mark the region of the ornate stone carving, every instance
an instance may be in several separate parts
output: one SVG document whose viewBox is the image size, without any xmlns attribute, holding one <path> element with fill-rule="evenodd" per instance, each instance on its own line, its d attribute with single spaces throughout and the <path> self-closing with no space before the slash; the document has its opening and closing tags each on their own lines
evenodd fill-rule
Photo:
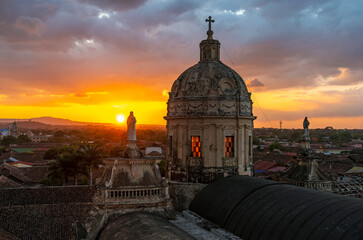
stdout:
<svg viewBox="0 0 363 240">
<path fill-rule="evenodd" d="M 187 113 L 190 114 L 206 114 L 207 110 L 207 104 L 203 102 L 189 102 L 188 106 L 187 107 Z"/>
<path fill-rule="evenodd" d="M 172 103 L 169 103 L 168 108 L 168 114 L 171 116 L 179 116 L 184 114 L 185 110 L 185 103 L 181 102 L 176 102 Z"/>
<path fill-rule="evenodd" d="M 219 81 L 219 86 L 221 90 L 222 93 L 226 95 L 232 95 L 236 94 L 237 90 L 236 84 L 231 80 L 227 78 L 222 78 L 220 82 Z"/>
<path fill-rule="evenodd" d="M 217 115 L 218 113 L 219 104 L 216 102 L 210 102 L 208 105 L 208 114 L 211 115 Z"/>
<path fill-rule="evenodd" d="M 178 78 L 174 83 L 172 87 L 171 92 L 176 96 L 178 92 L 180 83 L 180 81 Z"/>
<path fill-rule="evenodd" d="M 223 166 L 226 167 L 233 167 L 237 166 L 237 160 L 234 158 L 223 158 Z"/>
<path fill-rule="evenodd" d="M 223 124 L 216 124 L 216 128 L 219 129 L 223 128 Z"/>
<path fill-rule="evenodd" d="M 203 162 L 202 158 L 196 158 L 190 157 L 189 159 L 188 157 L 189 165 L 189 166 L 194 167 L 196 167 L 203 166 Z"/>
<path fill-rule="evenodd" d="M 210 79 L 206 78 L 200 78 L 202 73 L 195 72 L 194 74 L 193 72 L 193 78 L 188 80 L 186 83 L 185 89 L 186 91 L 186 95 L 190 96 L 191 95 L 203 95 L 207 93 L 210 87 Z"/>
<path fill-rule="evenodd" d="M 246 112 L 250 113 L 251 109 L 249 104 L 243 103 L 241 104 L 240 105 L 240 112 Z"/>
<path fill-rule="evenodd" d="M 210 108 L 214 108 L 218 105 L 216 104 L 209 104 L 209 105 Z"/>
<path fill-rule="evenodd" d="M 231 109 L 236 107 L 236 104 L 235 103 L 231 105 L 225 104 L 224 103 L 222 104 L 223 108 Z"/>
</svg>

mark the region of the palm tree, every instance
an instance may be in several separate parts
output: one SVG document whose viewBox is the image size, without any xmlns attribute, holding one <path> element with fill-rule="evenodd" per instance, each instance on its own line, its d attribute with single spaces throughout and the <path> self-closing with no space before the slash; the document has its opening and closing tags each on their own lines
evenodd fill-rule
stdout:
<svg viewBox="0 0 363 240">
<path fill-rule="evenodd" d="M 99 144 L 92 144 L 86 143 L 88 144 L 84 144 L 80 145 L 79 151 L 79 155 L 81 162 L 83 162 L 86 166 L 89 172 L 90 187 L 91 185 L 92 187 L 92 170 L 94 167 L 98 168 L 98 164 L 102 164 L 102 161 L 101 156 L 102 152 Z"/>
<path fill-rule="evenodd" d="M 61 162 L 57 160 L 58 161 L 49 163 L 49 171 L 47 175 L 47 179 L 45 180 L 50 181 L 46 185 L 50 184 L 51 185 L 59 185 L 59 183 L 62 183 L 63 186 L 65 186 L 66 180 L 66 171 Z"/>
<path fill-rule="evenodd" d="M 50 165 L 49 169 L 50 171 L 48 175 L 49 178 L 54 181 L 60 180 L 64 186 L 68 180 L 69 177 L 74 176 L 75 181 L 75 185 L 77 185 L 77 178 L 79 171 L 80 173 L 79 166 L 79 165 L 77 161 L 77 153 L 76 148 L 72 147 L 68 147 L 64 149 L 63 148 L 63 152 L 59 153 L 56 158 L 56 162 L 53 162 L 48 165 Z"/>
</svg>

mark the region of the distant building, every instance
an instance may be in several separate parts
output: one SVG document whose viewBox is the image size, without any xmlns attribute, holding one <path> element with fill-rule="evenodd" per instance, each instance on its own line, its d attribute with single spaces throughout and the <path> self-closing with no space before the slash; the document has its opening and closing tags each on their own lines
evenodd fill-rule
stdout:
<svg viewBox="0 0 363 240">
<path fill-rule="evenodd" d="M 39 143 L 39 142 L 48 141 L 48 139 L 53 135 L 44 135 L 41 133 L 37 135 L 33 133 L 32 132 L 29 128 L 26 133 L 26 134 L 32 142 Z"/>
<path fill-rule="evenodd" d="M 40 134 L 38 135 L 33 135 L 30 137 L 28 138 L 30 138 L 32 142 L 38 143 L 40 142 L 47 141 L 51 135 L 44 135 Z"/>
<path fill-rule="evenodd" d="M 0 129 L 0 139 L 1 139 L 6 136 L 10 136 L 11 134 L 11 128 L 9 123 L 8 128 L 2 129 Z"/>
<path fill-rule="evenodd" d="M 160 156 L 161 155 L 163 154 L 163 150 L 162 147 L 157 144 L 153 143 L 155 144 L 153 144 L 150 146 L 145 148 L 145 155 L 148 155 L 152 153 L 156 154 L 157 152 Z"/>
<path fill-rule="evenodd" d="M 15 120 L 12 124 L 8 124 L 8 128 L 4 129 L 0 129 L 0 137 L 1 139 L 6 136 L 9 136 L 18 137 L 20 134 L 18 127 L 18 125 L 16 121 Z"/>
<path fill-rule="evenodd" d="M 15 120 L 12 125 L 12 129 L 11 134 L 12 136 L 17 137 L 19 135 L 19 131 L 17 122 Z"/>
</svg>

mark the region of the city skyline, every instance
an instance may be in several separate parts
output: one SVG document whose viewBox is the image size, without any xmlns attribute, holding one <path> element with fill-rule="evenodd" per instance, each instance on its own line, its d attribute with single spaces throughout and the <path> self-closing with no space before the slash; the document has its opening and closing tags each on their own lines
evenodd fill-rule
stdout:
<svg viewBox="0 0 363 240">
<path fill-rule="evenodd" d="M 103 1 L 82 0 L 69 2 L 61 1 L 0 1 L 0 118 L 30 118 L 48 116 L 70 119 L 76 121 L 115 123 L 119 113 L 127 116 L 132 109 L 140 124 L 165 124 L 166 103 L 172 84 L 183 71 L 199 61 L 199 44 L 206 36 L 208 25 L 204 20 L 210 15 L 215 21 L 212 26 L 214 37 L 221 42 L 221 61 L 239 73 L 248 86 L 254 103 L 255 127 L 279 127 L 279 122 L 283 120 L 283 128 L 301 128 L 304 117 L 308 115 L 312 128 L 331 126 L 335 128 L 363 128 L 363 72 L 361 68 L 363 61 L 362 33 L 363 21 L 360 16 L 363 9 L 363 5 L 352 1 L 307 1 L 296 3 L 285 1 L 272 2 L 266 1 L 224 1 L 222 5 L 219 1 Z"/>
</svg>

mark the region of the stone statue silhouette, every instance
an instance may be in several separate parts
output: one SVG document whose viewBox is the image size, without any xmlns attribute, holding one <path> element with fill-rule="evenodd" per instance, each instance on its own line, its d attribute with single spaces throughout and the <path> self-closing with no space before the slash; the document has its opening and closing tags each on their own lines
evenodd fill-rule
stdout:
<svg viewBox="0 0 363 240">
<path fill-rule="evenodd" d="M 136 119 L 133 114 L 133 111 L 131 111 L 129 116 L 127 120 L 127 140 L 130 141 L 136 141 Z"/>
<path fill-rule="evenodd" d="M 305 138 L 309 138 L 309 126 L 310 124 L 306 116 L 303 122 L 304 134 L 304 135 Z"/>
</svg>

